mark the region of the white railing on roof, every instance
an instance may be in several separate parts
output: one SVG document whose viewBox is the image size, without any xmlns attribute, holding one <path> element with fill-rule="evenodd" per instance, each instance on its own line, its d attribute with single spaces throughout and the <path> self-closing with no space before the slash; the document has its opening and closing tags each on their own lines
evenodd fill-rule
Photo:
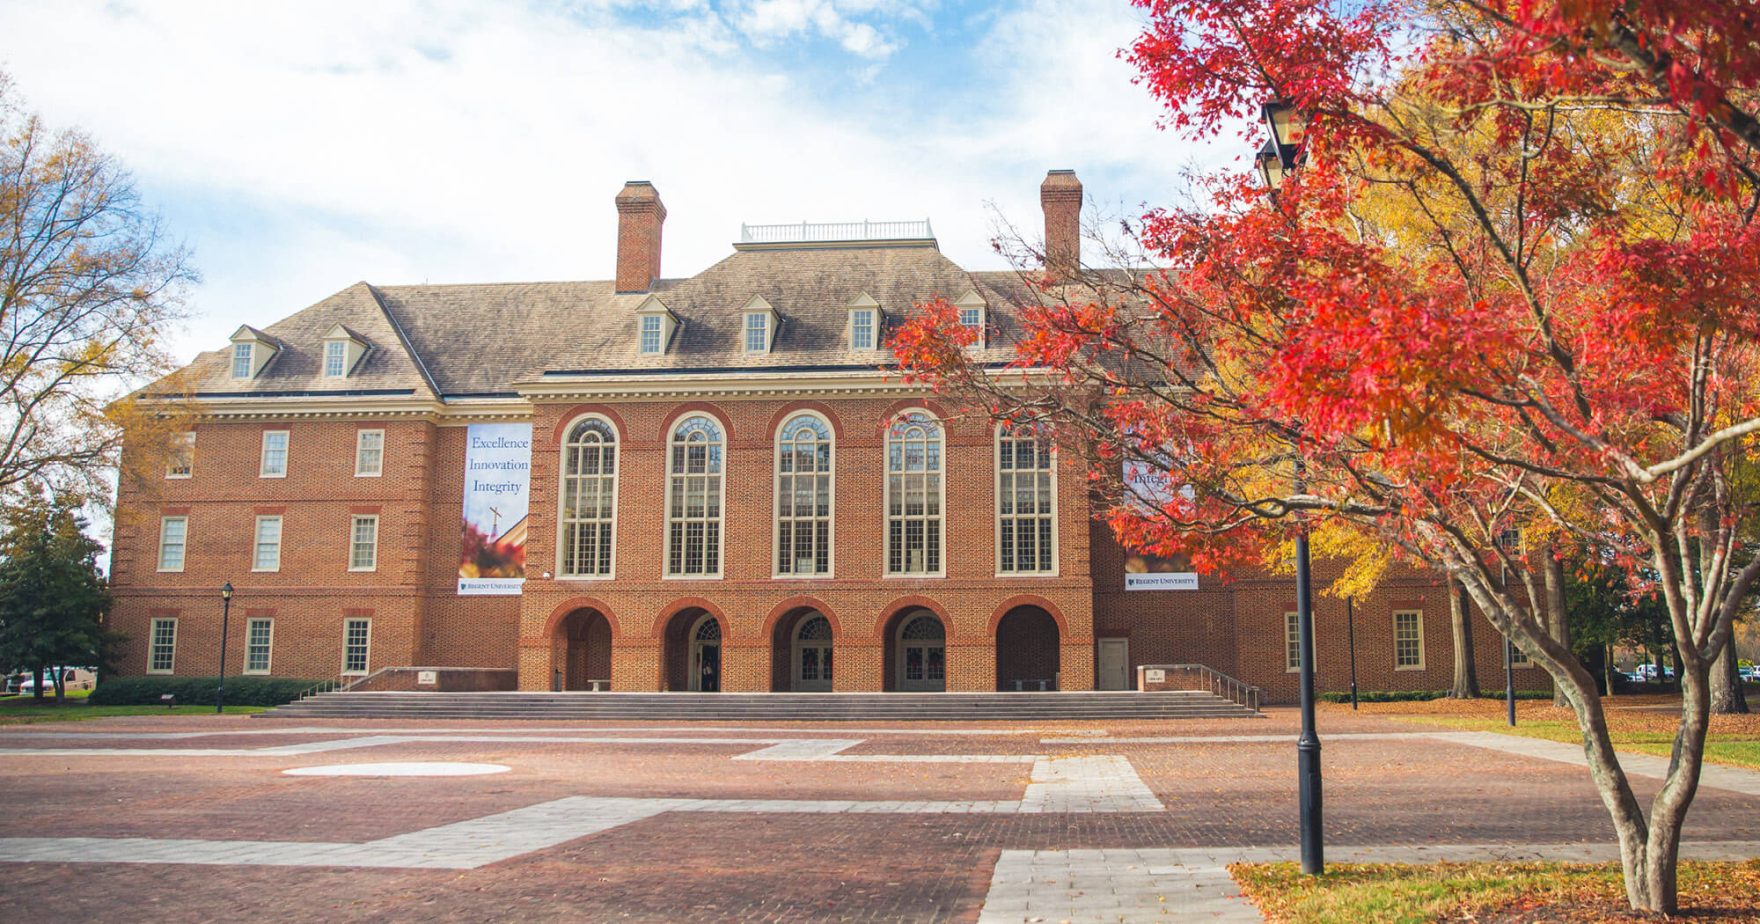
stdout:
<svg viewBox="0 0 1760 924">
<path fill-rule="evenodd" d="M 740 243 L 781 243 L 933 239 L 934 235 L 928 219 L 900 221 L 803 222 L 790 224 L 741 224 Z"/>
</svg>

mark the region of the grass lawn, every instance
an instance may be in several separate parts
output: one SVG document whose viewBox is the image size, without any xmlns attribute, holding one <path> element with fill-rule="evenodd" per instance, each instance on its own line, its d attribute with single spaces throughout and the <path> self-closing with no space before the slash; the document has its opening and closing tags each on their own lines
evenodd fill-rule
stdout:
<svg viewBox="0 0 1760 924">
<path fill-rule="evenodd" d="M 39 701 L 26 697 L 0 698 L 0 725 L 13 725 L 82 720 L 116 716 L 152 715 L 183 715 L 214 714 L 213 705 L 185 704 L 170 708 L 149 705 L 127 706 L 92 706 L 70 696 L 66 705 L 58 705 L 52 697 Z M 229 706 L 224 710 L 228 714 L 248 714 L 266 711 L 264 707 L 250 706 Z"/>
<path fill-rule="evenodd" d="M 1234 864 L 1229 871 L 1269 922 L 1495 922 L 1559 922 L 1679 920 L 1630 913 L 1618 864 L 1479 863 L 1423 865 L 1386 864 L 1330 866 L 1323 877 L 1304 877 L 1296 863 Z M 1680 907 L 1698 917 L 1722 920 L 1760 921 L 1760 860 L 1740 863 L 1682 863 L 1679 873 Z"/>
<path fill-rule="evenodd" d="M 1503 700 L 1445 700 L 1423 702 L 1362 704 L 1361 711 L 1409 722 L 1428 724 L 1458 730 L 1492 732 L 1538 738 L 1580 746 L 1582 738 L 1573 713 L 1544 701 L 1518 701 L 1516 727 L 1507 726 Z M 1678 720 L 1678 699 L 1668 695 L 1615 697 L 1604 701 L 1610 734 L 1616 747 L 1622 751 L 1669 757 Z M 1706 762 L 1760 770 L 1760 714 L 1712 717 L 1707 739 Z M 1329 710 L 1349 709 L 1349 705 L 1327 705 Z"/>
</svg>

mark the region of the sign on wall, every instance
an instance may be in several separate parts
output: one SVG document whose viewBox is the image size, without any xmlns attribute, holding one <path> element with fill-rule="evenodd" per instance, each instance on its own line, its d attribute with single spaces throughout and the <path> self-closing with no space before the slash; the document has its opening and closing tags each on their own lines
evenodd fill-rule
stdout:
<svg viewBox="0 0 1760 924">
<path fill-rule="evenodd" d="M 531 424 L 473 424 L 468 426 L 464 478 L 461 546 L 457 594 L 462 595 L 520 595 L 523 584 L 530 478 Z"/>
<path fill-rule="evenodd" d="M 1127 550 L 1125 560 L 1125 591 L 1199 590 L 1198 576 L 1184 557 L 1161 557 Z M 1124 487 L 1129 501 L 1151 509 L 1159 509 L 1174 500 L 1177 492 L 1190 499 L 1192 495 L 1190 485 L 1175 489 L 1166 471 L 1144 461 L 1133 460 L 1124 462 L 1123 473 Z"/>
</svg>

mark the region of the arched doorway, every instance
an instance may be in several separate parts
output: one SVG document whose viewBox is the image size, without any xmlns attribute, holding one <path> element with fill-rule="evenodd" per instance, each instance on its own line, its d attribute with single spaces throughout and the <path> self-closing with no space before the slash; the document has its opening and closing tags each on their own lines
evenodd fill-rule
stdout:
<svg viewBox="0 0 1760 924">
<path fill-rule="evenodd" d="M 552 688 L 558 690 L 609 690 L 611 671 L 611 632 L 608 619 L 596 609 L 583 608 L 568 613 L 556 626 L 553 642 L 557 651 Z"/>
<path fill-rule="evenodd" d="M 1030 690 L 1057 690 L 1060 665 L 1059 634 L 1055 619 L 1044 608 L 1028 605 L 1012 608 L 999 621 L 995 632 L 997 685 L 999 691 Z"/>
<path fill-rule="evenodd" d="M 690 634 L 691 643 L 689 663 L 691 667 L 690 677 L 691 683 L 690 689 L 699 692 L 719 692 L 721 688 L 721 631 L 719 622 L 713 615 L 705 613 L 698 619 Z"/>
<path fill-rule="evenodd" d="M 816 612 L 810 612 L 798 620 L 791 646 L 791 689 L 801 692 L 830 692 L 833 688 L 833 632 L 829 620 L 823 615 Z"/>
<path fill-rule="evenodd" d="M 713 613 L 700 607 L 687 607 L 672 616 L 667 622 L 664 637 L 664 664 L 666 689 L 674 691 L 719 692 L 723 685 L 722 657 L 723 633 L 720 621 Z"/>
<path fill-rule="evenodd" d="M 941 692 L 946 690 L 946 631 L 939 617 L 929 610 L 919 609 L 906 614 L 899 620 L 894 647 L 894 689 L 903 692 Z"/>
</svg>

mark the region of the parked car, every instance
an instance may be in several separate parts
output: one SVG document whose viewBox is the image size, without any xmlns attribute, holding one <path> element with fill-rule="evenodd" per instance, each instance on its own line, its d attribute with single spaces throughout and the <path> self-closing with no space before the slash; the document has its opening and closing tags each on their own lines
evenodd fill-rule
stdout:
<svg viewBox="0 0 1760 924">
<path fill-rule="evenodd" d="M 1760 682 L 1760 666 L 1751 665 L 1739 667 L 1738 671 L 1739 677 L 1745 682 Z"/>
<path fill-rule="evenodd" d="M 55 689 L 55 677 L 58 670 L 64 678 L 64 688 L 69 691 L 82 690 L 90 690 L 95 687 L 96 677 L 94 669 L 83 667 L 69 667 L 55 668 L 46 668 L 42 677 L 46 695 Z M 35 678 L 27 672 L 17 692 L 28 696 L 35 693 L 34 682 Z"/>
</svg>

